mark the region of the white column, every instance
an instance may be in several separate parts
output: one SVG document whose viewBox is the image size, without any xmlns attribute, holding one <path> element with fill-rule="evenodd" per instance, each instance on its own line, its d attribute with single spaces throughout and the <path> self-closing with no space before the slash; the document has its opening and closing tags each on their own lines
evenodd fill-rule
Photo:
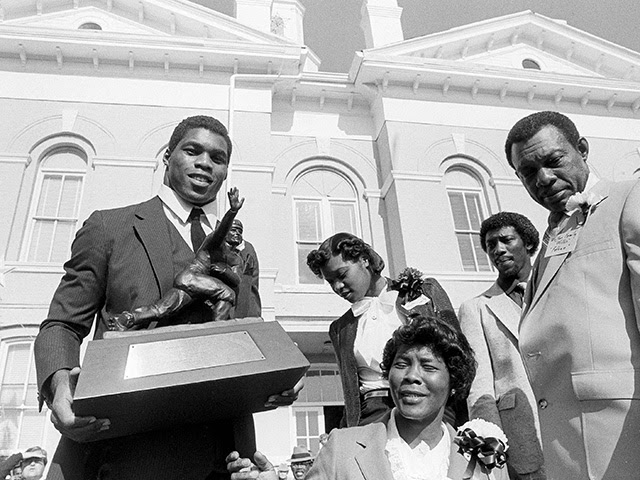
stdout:
<svg viewBox="0 0 640 480">
<path fill-rule="evenodd" d="M 273 0 L 235 0 L 235 18 L 240 22 L 257 30 L 269 33 L 271 30 L 271 11 Z"/>
<path fill-rule="evenodd" d="M 379 47 L 393 43 L 403 41 L 404 37 L 401 24 L 401 18 L 402 8 L 398 6 L 396 0 L 363 0 L 361 26 L 364 32 L 365 38 L 366 48 L 372 48 Z"/>
</svg>

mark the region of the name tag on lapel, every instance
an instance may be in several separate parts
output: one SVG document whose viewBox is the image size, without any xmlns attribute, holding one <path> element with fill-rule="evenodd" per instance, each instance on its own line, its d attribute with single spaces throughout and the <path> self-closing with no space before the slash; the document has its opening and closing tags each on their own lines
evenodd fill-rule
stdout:
<svg viewBox="0 0 640 480">
<path fill-rule="evenodd" d="M 580 230 L 579 226 L 568 231 L 558 234 L 550 239 L 545 253 L 545 257 L 549 257 L 571 253 L 575 248 Z"/>
</svg>

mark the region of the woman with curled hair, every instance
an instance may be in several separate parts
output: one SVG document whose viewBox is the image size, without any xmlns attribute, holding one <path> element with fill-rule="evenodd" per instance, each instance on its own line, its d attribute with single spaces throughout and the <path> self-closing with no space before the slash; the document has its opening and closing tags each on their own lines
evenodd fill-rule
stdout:
<svg viewBox="0 0 640 480">
<path fill-rule="evenodd" d="M 380 365 L 384 345 L 393 332 L 407 321 L 408 316 L 418 313 L 439 318 L 459 331 L 459 324 L 448 296 L 437 281 L 433 278 L 426 278 L 416 270 L 410 269 L 414 279 L 412 283 L 414 292 L 405 291 L 400 284 L 382 276 L 385 263 L 375 250 L 360 238 L 349 233 L 338 233 L 326 239 L 319 248 L 308 253 L 307 264 L 314 274 L 327 281 L 335 293 L 352 304 L 350 309 L 331 324 L 329 332 L 336 356 L 341 378 L 345 400 L 345 410 L 340 427 L 363 425 L 378 421 L 393 407 L 387 379 L 383 377 Z M 458 424 L 466 420 L 466 405 L 461 401 L 454 409 L 448 409 L 447 420 L 452 424 Z"/>
<path fill-rule="evenodd" d="M 442 421 L 447 404 L 466 397 L 475 374 L 476 364 L 471 347 L 462 333 L 436 318 L 417 315 L 410 323 L 397 329 L 385 346 L 382 365 L 384 377 L 388 380 L 394 407 L 379 422 L 357 427 L 333 430 L 326 444 L 321 450 L 306 478 L 308 480 L 495 480 L 508 480 L 508 475 L 503 460 L 494 464 L 501 468 L 486 468 L 478 456 L 462 454 L 459 446 L 463 434 Z M 232 480 L 255 478 L 255 472 L 250 472 L 251 468 L 259 470 L 261 479 L 272 480 L 276 472 L 266 458 L 257 452 L 254 458 L 256 466 L 248 459 L 242 459 L 234 452 L 227 459 Z M 501 446 L 482 453 L 504 452 L 506 441 Z M 503 435 L 496 426 L 492 425 L 499 434 Z"/>
</svg>

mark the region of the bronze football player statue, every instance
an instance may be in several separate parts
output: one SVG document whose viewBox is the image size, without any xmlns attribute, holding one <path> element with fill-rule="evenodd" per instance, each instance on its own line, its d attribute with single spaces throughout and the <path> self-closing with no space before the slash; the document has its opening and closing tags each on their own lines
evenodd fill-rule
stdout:
<svg viewBox="0 0 640 480">
<path fill-rule="evenodd" d="M 139 307 L 130 312 L 126 311 L 109 317 L 108 326 L 111 331 L 122 331 L 146 328 L 152 321 L 164 320 L 179 313 L 182 309 L 196 300 L 202 300 L 211 308 L 212 320 L 228 320 L 237 297 L 234 291 L 239 286 L 242 262 L 241 257 L 231 251 L 225 240 L 237 213 L 244 203 L 244 198 L 240 199 L 238 189 L 234 187 L 228 193 L 230 207 L 215 230 L 205 238 L 192 263 L 176 276 L 173 288 L 157 302 L 151 305 Z"/>
</svg>

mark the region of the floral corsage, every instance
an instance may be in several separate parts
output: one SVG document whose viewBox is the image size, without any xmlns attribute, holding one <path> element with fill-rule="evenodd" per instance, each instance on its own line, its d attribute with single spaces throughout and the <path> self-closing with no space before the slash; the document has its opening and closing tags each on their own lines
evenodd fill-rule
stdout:
<svg viewBox="0 0 640 480">
<path fill-rule="evenodd" d="M 397 279 L 390 281 L 390 289 L 398 291 L 400 296 L 405 297 L 408 302 L 413 301 L 419 298 L 423 294 L 422 290 L 423 280 L 423 273 L 415 268 L 407 267 L 400 274 Z"/>
<path fill-rule="evenodd" d="M 578 209 L 581 211 L 583 219 L 580 223 L 584 225 L 589 215 L 597 206 L 605 197 L 595 194 L 592 192 L 582 192 L 580 193 L 576 193 L 570 196 L 567 201 L 565 207 L 566 212 L 572 212 Z"/>
<path fill-rule="evenodd" d="M 482 472 L 489 478 L 490 471 L 494 468 L 503 468 L 506 462 L 506 452 L 508 448 L 508 444 L 506 436 L 502 430 L 496 424 L 477 418 L 462 425 L 458 430 L 454 441 L 459 447 L 458 452 L 466 457 L 470 462 L 464 475 L 463 479 L 468 479 L 472 478 L 476 465 L 479 465 Z"/>
</svg>

